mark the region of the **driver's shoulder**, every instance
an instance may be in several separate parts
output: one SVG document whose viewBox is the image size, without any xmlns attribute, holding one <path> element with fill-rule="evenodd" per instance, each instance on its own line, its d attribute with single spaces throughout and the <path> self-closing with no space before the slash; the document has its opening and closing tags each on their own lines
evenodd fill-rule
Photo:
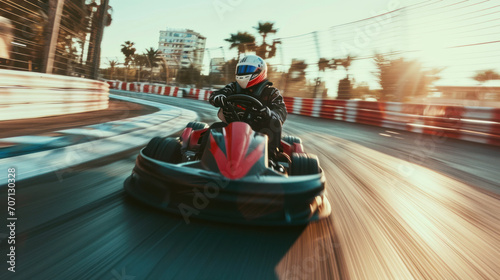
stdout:
<svg viewBox="0 0 500 280">
<path fill-rule="evenodd" d="M 279 94 L 279 92 L 280 92 L 278 88 L 274 87 L 272 83 L 271 83 L 267 85 L 266 86 L 263 91 L 264 94 L 269 95 Z"/>
</svg>

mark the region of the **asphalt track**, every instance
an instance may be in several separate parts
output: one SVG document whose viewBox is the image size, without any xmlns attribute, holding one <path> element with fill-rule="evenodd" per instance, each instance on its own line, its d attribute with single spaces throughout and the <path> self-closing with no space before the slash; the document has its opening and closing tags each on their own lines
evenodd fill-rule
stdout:
<svg viewBox="0 0 500 280">
<path fill-rule="evenodd" d="M 130 151 L 67 170 L 61 175 L 51 174 L 17 183 L 17 220 L 16 274 L 8 272 L 6 262 L 2 261 L 0 279 L 500 279 L 500 148 L 362 125 L 296 116 L 289 116 L 284 131 L 303 138 L 307 152 L 318 154 L 327 177 L 327 194 L 332 206 L 332 215 L 330 219 L 300 227 L 284 228 L 238 226 L 193 220 L 188 224 L 180 217 L 163 213 L 131 200 L 124 194 L 122 183 L 132 169 L 137 151 Z M 199 101 L 139 94 L 145 98 L 183 107 L 198 112 L 201 120 L 212 123 L 216 111 L 204 102 Z M 3 187 L 0 192 L 2 206 L 8 198 Z M 0 249 L 4 259 L 7 246 L 3 239 Z"/>
</svg>

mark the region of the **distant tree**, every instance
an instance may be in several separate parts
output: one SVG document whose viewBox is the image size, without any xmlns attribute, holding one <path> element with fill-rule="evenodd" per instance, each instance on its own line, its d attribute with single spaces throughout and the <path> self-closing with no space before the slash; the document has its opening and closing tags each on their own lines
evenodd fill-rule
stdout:
<svg viewBox="0 0 500 280">
<path fill-rule="evenodd" d="M 489 70 L 485 70 L 477 71 L 475 76 L 472 78 L 475 80 L 482 83 L 487 81 L 490 80 L 500 80 L 500 74 L 499 74 L 492 69 L 487 69 Z"/>
<path fill-rule="evenodd" d="M 272 45 L 269 45 L 264 43 L 259 46 L 256 46 L 255 49 L 256 55 L 264 59 L 268 59 L 274 57 L 276 54 L 277 47 L 276 45 L 282 43 L 278 40 L 274 40 Z"/>
<path fill-rule="evenodd" d="M 137 71 L 137 81 L 140 82 L 141 78 L 142 70 L 143 72 L 143 67 L 145 67 L 149 66 L 148 60 L 145 54 L 135 54 L 133 60 L 134 65 L 139 68 L 139 71 Z"/>
<path fill-rule="evenodd" d="M 352 63 L 355 58 L 355 57 L 349 55 L 345 58 L 336 60 L 335 64 L 338 65 L 342 66 L 346 71 L 348 74 L 349 70 L 349 66 L 350 67 Z"/>
<path fill-rule="evenodd" d="M 108 63 L 110 67 L 110 80 L 113 80 L 113 76 L 115 71 L 115 67 L 118 65 L 118 61 L 116 60 L 108 60 Z"/>
<path fill-rule="evenodd" d="M 238 52 L 238 56 L 237 59 L 239 60 L 241 53 L 245 53 L 248 51 L 254 51 L 256 47 L 255 44 L 255 37 L 247 32 L 239 32 L 235 34 L 230 34 L 230 38 L 225 39 L 225 41 L 231 43 L 230 48 L 230 49 L 237 48 Z"/>
<path fill-rule="evenodd" d="M 256 29 L 263 39 L 261 45 L 255 48 L 256 54 L 264 59 L 267 59 L 275 56 L 276 52 L 276 44 L 280 44 L 280 41 L 274 40 L 272 45 L 268 45 L 266 42 L 267 35 L 271 33 L 274 34 L 279 30 L 274 28 L 274 23 L 270 22 L 260 22 L 259 21 L 258 26 L 256 26 L 252 28 Z"/>
<path fill-rule="evenodd" d="M 341 59 L 336 59 L 334 62 L 335 65 L 337 65 L 341 66 L 345 69 L 346 73 L 346 77 L 343 79 L 339 81 L 338 90 L 338 99 L 348 99 L 357 98 L 352 94 L 352 90 L 353 88 L 351 82 L 349 78 L 349 69 L 354 59 L 355 58 L 349 55 L 345 58 Z"/>
<path fill-rule="evenodd" d="M 232 59 L 225 62 L 222 68 L 223 74 L 224 77 L 226 82 L 236 81 L 235 80 L 235 72 L 238 61 L 237 59 Z"/>
<path fill-rule="evenodd" d="M 324 72 L 329 69 L 333 70 L 337 70 L 339 66 L 343 66 L 347 73 L 354 59 L 355 58 L 349 55 L 345 58 L 341 59 L 330 58 L 332 59 L 320 58 L 317 63 L 319 71 Z M 338 90 L 338 99 L 349 99 L 353 97 L 350 95 L 350 91 L 352 88 L 351 83 L 347 74 L 346 78 L 339 81 Z"/>
<path fill-rule="evenodd" d="M 330 68 L 329 64 L 331 60 L 329 59 L 324 58 L 320 58 L 317 63 L 319 70 L 319 71 L 323 71 L 323 72 L 329 68 Z"/>
<path fill-rule="evenodd" d="M 136 49 L 133 47 L 135 43 L 134 43 L 130 41 L 126 41 L 125 43 L 121 45 L 121 51 L 124 55 L 125 56 L 125 60 L 124 65 L 126 66 L 125 77 L 125 82 L 127 82 L 127 78 L 129 70 L 129 65 L 133 60 Z"/>
<path fill-rule="evenodd" d="M 201 71 L 193 66 L 193 65 L 188 66 L 190 67 L 186 67 L 179 69 L 177 77 L 177 81 L 182 84 L 194 84 L 198 85 L 200 83 L 200 79 Z"/>
<path fill-rule="evenodd" d="M 376 65 L 378 70 L 375 74 L 382 88 L 380 97 L 381 101 L 397 101 L 402 102 L 412 97 L 425 96 L 428 92 L 428 87 L 435 81 L 439 79 L 438 74 L 442 69 L 423 70 L 421 63 L 416 60 L 407 61 L 403 58 L 393 59 L 388 59 L 381 54 L 377 54 L 374 59 Z"/>
<path fill-rule="evenodd" d="M 363 99 L 367 97 L 374 97 L 374 95 L 370 89 L 368 83 L 366 82 L 362 82 L 360 83 L 356 83 L 355 87 L 354 85 L 351 91 L 351 98 L 359 98 Z"/>
<path fill-rule="evenodd" d="M 308 86 L 306 78 L 306 71 L 305 71 L 308 66 L 303 60 L 292 59 L 291 65 L 288 71 L 285 75 L 285 81 L 284 86 L 282 89 L 284 93 L 290 96 L 290 94 L 294 94 L 295 96 L 299 96 L 306 97 L 306 95 L 311 93 L 313 95 L 317 92 L 312 93 Z M 320 82 L 319 80 L 315 82 Z"/>
<path fill-rule="evenodd" d="M 351 82 L 347 76 L 339 81 L 338 88 L 338 92 L 337 99 L 343 100 L 347 100 L 353 98 L 353 96 L 351 96 L 352 86 Z"/>
<path fill-rule="evenodd" d="M 305 69 L 308 67 L 308 63 L 307 65 L 304 60 L 299 60 L 293 59 L 290 67 L 288 73 L 288 79 L 295 82 L 304 81 L 306 80 L 306 73 Z"/>
<path fill-rule="evenodd" d="M 319 70 L 324 72 L 325 71 L 329 69 L 336 70 L 337 70 L 338 66 L 343 66 L 347 73 L 355 57 L 348 55 L 346 58 L 340 59 L 331 58 L 331 59 L 324 58 L 320 58 L 317 63 Z"/>
<path fill-rule="evenodd" d="M 271 33 L 275 34 L 278 30 L 279 29 L 274 29 L 274 23 L 270 22 L 260 22 L 259 21 L 258 26 L 254 27 L 263 38 L 263 44 L 267 43 L 265 41 L 268 34 Z"/>
<path fill-rule="evenodd" d="M 149 81 L 150 83 L 152 82 L 153 72 L 153 68 L 159 66 L 158 62 L 161 60 L 159 50 L 153 49 L 155 48 L 150 47 L 149 49 L 146 49 L 146 51 L 145 55 L 149 66 L 151 70 L 150 73 Z"/>
</svg>

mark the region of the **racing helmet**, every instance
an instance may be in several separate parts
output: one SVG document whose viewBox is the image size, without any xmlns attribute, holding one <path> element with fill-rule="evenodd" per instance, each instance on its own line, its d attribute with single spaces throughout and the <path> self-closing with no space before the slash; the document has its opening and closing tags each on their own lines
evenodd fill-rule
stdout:
<svg viewBox="0 0 500 280">
<path fill-rule="evenodd" d="M 253 86 L 263 81 L 267 78 L 267 65 L 261 57 L 254 55 L 248 55 L 239 60 L 236 69 L 236 80 L 239 85 L 243 88 L 248 88 Z"/>
</svg>

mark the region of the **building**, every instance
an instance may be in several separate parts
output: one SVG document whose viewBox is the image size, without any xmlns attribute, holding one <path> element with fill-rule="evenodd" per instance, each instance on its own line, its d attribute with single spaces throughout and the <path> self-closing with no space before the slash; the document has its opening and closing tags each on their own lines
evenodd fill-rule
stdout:
<svg viewBox="0 0 500 280">
<path fill-rule="evenodd" d="M 168 29 L 160 32 L 158 48 L 168 63 L 169 68 L 174 69 L 185 68 L 192 66 L 202 71 L 203 60 L 205 48 L 206 38 L 200 34 L 189 29 Z"/>
<path fill-rule="evenodd" d="M 212 58 L 210 62 L 210 73 L 223 73 L 223 69 L 225 62 L 224 58 Z"/>
</svg>

